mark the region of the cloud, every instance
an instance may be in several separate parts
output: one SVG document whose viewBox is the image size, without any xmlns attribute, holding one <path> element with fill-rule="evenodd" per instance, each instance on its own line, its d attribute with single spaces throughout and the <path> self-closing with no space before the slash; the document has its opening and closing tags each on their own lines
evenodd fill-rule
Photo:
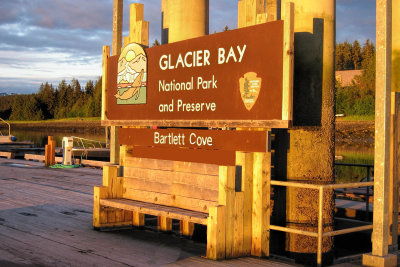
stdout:
<svg viewBox="0 0 400 267">
<path fill-rule="evenodd" d="M 96 79 L 101 73 L 102 45 L 112 45 L 112 16 L 113 0 L 87 0 L 83 1 L 67 0 L 0 0 L 0 92 L 26 89 L 30 93 L 43 82 L 49 81 L 57 84 L 62 79 L 70 80 L 74 77 L 82 81 L 86 79 Z M 351 41 L 357 39 L 363 42 L 367 39 L 375 40 L 375 0 L 337 0 L 337 40 L 342 41 L 346 40 Z M 222 31 L 226 25 L 231 29 L 237 28 L 237 0 L 210 0 L 210 34 Z M 161 41 L 161 0 L 124 0 L 124 36 L 129 34 L 129 4 L 134 3 L 144 3 L 144 19 L 150 22 L 149 40 L 151 45 L 155 39 Z"/>
</svg>

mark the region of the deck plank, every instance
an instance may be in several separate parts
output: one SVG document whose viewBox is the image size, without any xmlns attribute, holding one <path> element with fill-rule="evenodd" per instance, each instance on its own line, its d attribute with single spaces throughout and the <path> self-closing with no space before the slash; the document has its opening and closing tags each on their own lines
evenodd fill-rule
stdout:
<svg viewBox="0 0 400 267">
<path fill-rule="evenodd" d="M 93 186 L 101 185 L 102 179 L 102 170 L 85 168 L 64 170 L 44 168 L 44 163 L 0 158 L 0 266 L 136 266 L 212 266 L 216 267 L 233 266 L 294 266 L 288 264 L 269 260 L 254 258 L 244 258 L 226 261 L 211 261 L 200 257 L 206 254 L 206 245 L 173 235 L 146 230 L 134 229 L 105 232 L 94 231 L 92 226 Z"/>
</svg>

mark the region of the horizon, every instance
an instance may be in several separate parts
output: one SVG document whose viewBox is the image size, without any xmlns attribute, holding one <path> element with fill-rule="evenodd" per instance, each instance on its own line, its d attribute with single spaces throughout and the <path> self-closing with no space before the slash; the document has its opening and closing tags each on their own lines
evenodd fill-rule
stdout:
<svg viewBox="0 0 400 267">
<path fill-rule="evenodd" d="M 102 45 L 111 45 L 112 39 L 112 0 L 87 1 L 79 3 L 62 0 L 56 2 L 47 0 L 43 0 L 38 4 L 26 3 L 22 0 L 17 0 L 7 3 L 0 3 L 0 18 L 0 93 L 29 94 L 38 92 L 40 84 L 48 82 L 56 88 L 61 80 L 66 80 L 68 84 L 74 77 L 84 86 L 88 80 L 96 81 L 101 75 Z M 358 40 L 362 46 L 368 39 L 375 43 L 375 0 L 337 0 L 337 42 L 352 42 Z M 223 31 L 226 25 L 232 30 L 237 28 L 237 1 L 225 0 L 210 0 L 210 34 Z M 150 47 L 155 40 L 161 41 L 161 0 L 144 3 L 145 20 L 150 21 L 149 38 Z M 128 34 L 129 3 L 143 3 L 145 0 L 124 0 L 124 37 Z M 61 14 L 52 10 L 64 10 Z M 358 13 L 357 19 L 350 14 Z M 88 14 L 86 10 L 93 10 Z"/>
</svg>

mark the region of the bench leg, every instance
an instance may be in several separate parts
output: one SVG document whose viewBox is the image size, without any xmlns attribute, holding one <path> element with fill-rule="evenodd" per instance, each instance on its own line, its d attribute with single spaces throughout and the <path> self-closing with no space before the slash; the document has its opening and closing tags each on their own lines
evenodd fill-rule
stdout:
<svg viewBox="0 0 400 267">
<path fill-rule="evenodd" d="M 93 227 L 98 228 L 102 227 L 102 224 L 107 223 L 108 219 L 107 212 L 102 210 L 100 206 L 100 199 L 104 199 L 108 196 L 106 187 L 94 187 L 94 193 L 93 214 Z"/>
<path fill-rule="evenodd" d="M 132 225 L 132 212 L 118 209 L 101 207 L 100 202 L 101 199 L 107 199 L 109 196 L 109 188 L 105 187 L 94 187 L 93 218 L 93 224 L 94 228 L 99 229 L 109 227 L 124 227 Z"/>
<path fill-rule="evenodd" d="M 133 212 L 133 225 L 139 227 L 144 226 L 145 224 L 145 215 L 138 212 Z"/>
<path fill-rule="evenodd" d="M 216 207 L 209 207 L 209 215 L 207 225 L 207 258 L 209 259 L 216 260 L 225 259 L 225 240 L 226 236 L 225 231 L 225 206 L 220 206 Z"/>
<path fill-rule="evenodd" d="M 172 219 L 164 216 L 158 216 L 158 230 L 161 231 L 172 231 Z"/>
<path fill-rule="evenodd" d="M 186 221 L 180 221 L 180 231 L 181 235 L 188 236 L 192 236 L 194 231 L 194 223 Z"/>
</svg>

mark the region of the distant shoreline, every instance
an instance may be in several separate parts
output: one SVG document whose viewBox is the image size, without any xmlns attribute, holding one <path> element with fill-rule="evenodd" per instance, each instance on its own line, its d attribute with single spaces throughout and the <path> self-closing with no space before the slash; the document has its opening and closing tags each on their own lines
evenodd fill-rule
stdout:
<svg viewBox="0 0 400 267">
<path fill-rule="evenodd" d="M 29 122 L 10 122 L 11 128 L 11 134 L 13 130 L 41 131 L 52 132 L 78 133 L 104 134 L 105 128 L 104 126 L 101 126 L 101 121 L 99 120 L 94 121 L 78 120 L 64 121 L 51 121 Z M 1 129 L 5 129 L 4 123 L 0 128 Z"/>
</svg>

